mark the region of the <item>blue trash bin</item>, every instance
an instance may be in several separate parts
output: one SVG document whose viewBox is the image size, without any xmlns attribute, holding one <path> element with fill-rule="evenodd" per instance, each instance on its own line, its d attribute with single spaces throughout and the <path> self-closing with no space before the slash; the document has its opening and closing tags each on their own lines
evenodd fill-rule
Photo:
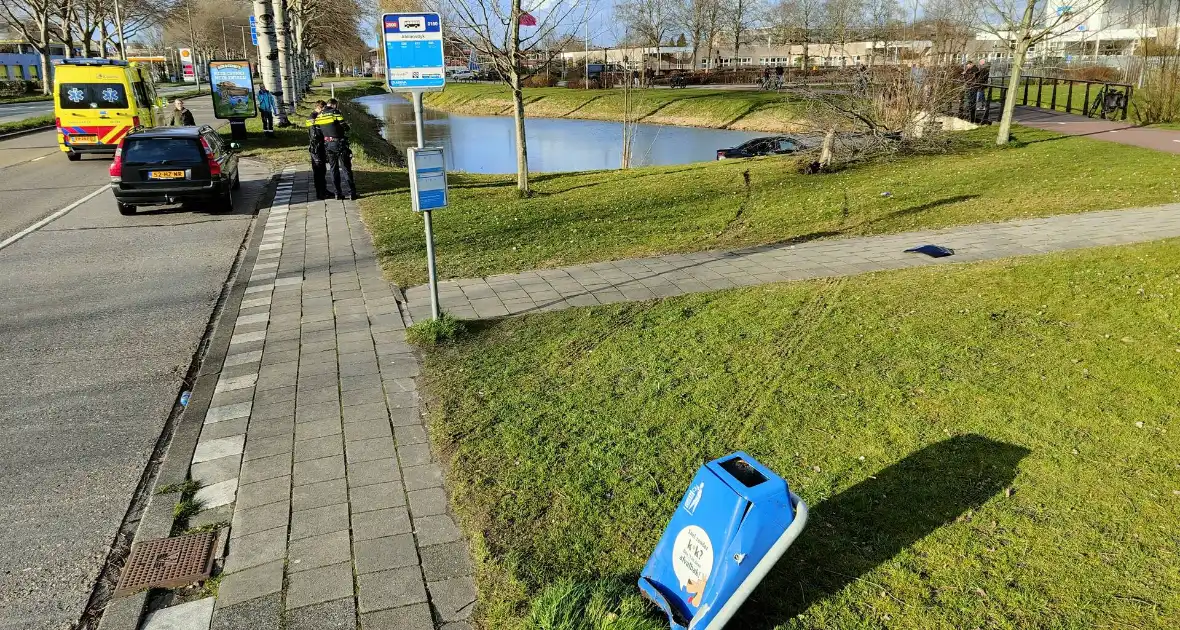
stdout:
<svg viewBox="0 0 1180 630">
<path fill-rule="evenodd" d="M 807 522 L 807 505 L 789 490 L 786 481 L 745 453 L 737 452 L 710 462 L 699 469 L 642 572 L 639 583 L 642 592 L 667 614 L 673 630 L 717 630 L 723 627 L 797 537 Z"/>
</svg>

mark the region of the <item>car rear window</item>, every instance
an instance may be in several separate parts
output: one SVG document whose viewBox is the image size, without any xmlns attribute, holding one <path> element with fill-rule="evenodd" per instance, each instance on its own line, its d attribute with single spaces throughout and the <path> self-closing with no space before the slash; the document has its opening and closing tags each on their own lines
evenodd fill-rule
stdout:
<svg viewBox="0 0 1180 630">
<path fill-rule="evenodd" d="M 122 84 L 112 83 L 61 83 L 59 87 L 59 104 L 62 109 L 102 109 L 106 108 L 119 109 L 128 108 L 128 100 L 126 90 Z"/>
<path fill-rule="evenodd" d="M 203 150 L 196 139 L 180 138 L 129 138 L 123 148 L 123 159 L 125 163 L 148 164 L 183 163 L 202 162 L 204 158 Z"/>
</svg>

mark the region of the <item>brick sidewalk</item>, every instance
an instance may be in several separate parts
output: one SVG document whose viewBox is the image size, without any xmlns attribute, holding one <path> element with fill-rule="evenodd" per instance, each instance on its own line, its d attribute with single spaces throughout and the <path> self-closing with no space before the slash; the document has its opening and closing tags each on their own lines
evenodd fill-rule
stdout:
<svg viewBox="0 0 1180 630">
<path fill-rule="evenodd" d="M 439 467 L 429 447 L 416 392 L 417 361 L 404 339 L 404 324 L 392 290 L 380 274 L 371 243 L 353 202 L 309 200 L 309 174 L 288 169 L 279 183 L 227 355 L 193 458 L 191 477 L 205 485 L 198 493 L 207 508 L 194 522 L 232 521 L 227 554 L 210 627 L 216 630 L 356 630 L 402 630 L 465 629 L 476 599 L 467 545 L 450 514 Z"/>
<path fill-rule="evenodd" d="M 711 251 L 600 263 L 479 278 L 442 281 L 439 286 L 441 309 L 461 319 L 489 318 L 600 304 L 649 299 L 774 282 L 848 275 L 926 265 L 985 260 L 1105 245 L 1139 242 L 1180 235 L 1180 203 L 1159 207 L 1096 212 L 887 235 L 815 241 L 793 245 L 771 245 L 728 251 Z M 414 322 L 429 317 L 429 291 L 425 285 L 407 289 L 406 295 Z M 957 253 L 937 260 L 903 250 L 929 243 L 950 247 Z"/>
</svg>

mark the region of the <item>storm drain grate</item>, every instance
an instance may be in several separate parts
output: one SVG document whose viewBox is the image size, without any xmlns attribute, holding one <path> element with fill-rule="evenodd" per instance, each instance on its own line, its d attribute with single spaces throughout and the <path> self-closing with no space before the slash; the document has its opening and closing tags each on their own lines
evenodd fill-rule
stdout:
<svg viewBox="0 0 1180 630">
<path fill-rule="evenodd" d="M 208 578 L 211 572 L 213 562 L 212 553 L 216 532 L 202 532 L 184 536 L 149 541 L 133 545 L 114 594 L 117 598 L 150 587 L 168 588 L 182 586 Z"/>
</svg>

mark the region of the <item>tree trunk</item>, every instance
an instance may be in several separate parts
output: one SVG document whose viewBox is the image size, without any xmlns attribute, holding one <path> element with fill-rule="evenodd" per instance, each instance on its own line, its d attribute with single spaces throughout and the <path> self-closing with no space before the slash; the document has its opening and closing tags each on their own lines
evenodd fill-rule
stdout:
<svg viewBox="0 0 1180 630">
<path fill-rule="evenodd" d="M 286 0 L 273 0 L 272 5 L 274 17 L 276 42 L 277 46 L 277 63 L 280 75 L 279 90 L 275 95 L 276 101 L 280 101 L 284 104 L 279 110 L 277 124 L 286 127 L 289 123 L 286 115 L 287 111 L 294 111 L 294 103 L 298 97 L 291 81 L 290 32 L 288 20 Z"/>
<path fill-rule="evenodd" d="M 821 153 L 819 160 L 821 166 L 826 168 L 831 165 L 834 157 L 834 150 L 835 128 L 830 128 L 825 135 L 822 142 Z"/>
<path fill-rule="evenodd" d="M 734 10 L 734 22 L 733 26 L 734 46 L 734 64 L 737 64 L 740 56 L 740 40 L 742 20 L 744 9 L 744 0 L 737 0 Z"/>
<path fill-rule="evenodd" d="M 1010 73 L 1004 105 L 996 140 L 996 145 L 1004 145 L 1009 142 L 1010 132 L 1017 94 L 1017 89 L 1020 83 L 1022 66 L 1026 59 L 1028 50 L 1032 43 L 1031 38 L 1031 29 L 1036 13 L 1038 0 L 1026 0 L 1026 6 L 1019 30 L 1019 35 L 1010 67 Z M 970 104 L 974 108 L 974 99 Z M 970 98 L 975 99 L 973 93 Z"/>
<path fill-rule="evenodd" d="M 527 145 L 525 131 L 525 117 L 522 84 L 518 70 L 514 67 L 510 72 L 510 79 L 513 96 L 513 105 L 517 154 L 517 168 L 518 194 L 523 197 L 530 195 L 527 156 Z"/>
<path fill-rule="evenodd" d="M 523 99 L 522 82 L 520 74 L 520 32 L 521 0 L 512 0 L 511 6 L 509 31 L 510 57 L 509 79 L 512 91 L 517 153 L 518 194 L 523 197 L 530 196 L 527 156 L 527 147 L 525 129 L 525 115 Z"/>
<path fill-rule="evenodd" d="M 271 92 L 274 97 L 276 108 L 275 117 L 283 120 L 286 114 L 278 94 L 282 90 L 281 83 L 281 77 L 278 63 L 277 36 L 275 31 L 274 8 L 270 0 L 254 0 L 254 11 L 257 27 L 259 62 L 259 70 L 263 85 Z"/>
<path fill-rule="evenodd" d="M 48 15 L 46 14 L 41 17 L 39 25 L 40 46 L 38 51 L 41 59 L 41 73 L 42 95 L 51 95 L 52 91 L 50 51 L 50 45 L 48 19 Z"/>
</svg>

